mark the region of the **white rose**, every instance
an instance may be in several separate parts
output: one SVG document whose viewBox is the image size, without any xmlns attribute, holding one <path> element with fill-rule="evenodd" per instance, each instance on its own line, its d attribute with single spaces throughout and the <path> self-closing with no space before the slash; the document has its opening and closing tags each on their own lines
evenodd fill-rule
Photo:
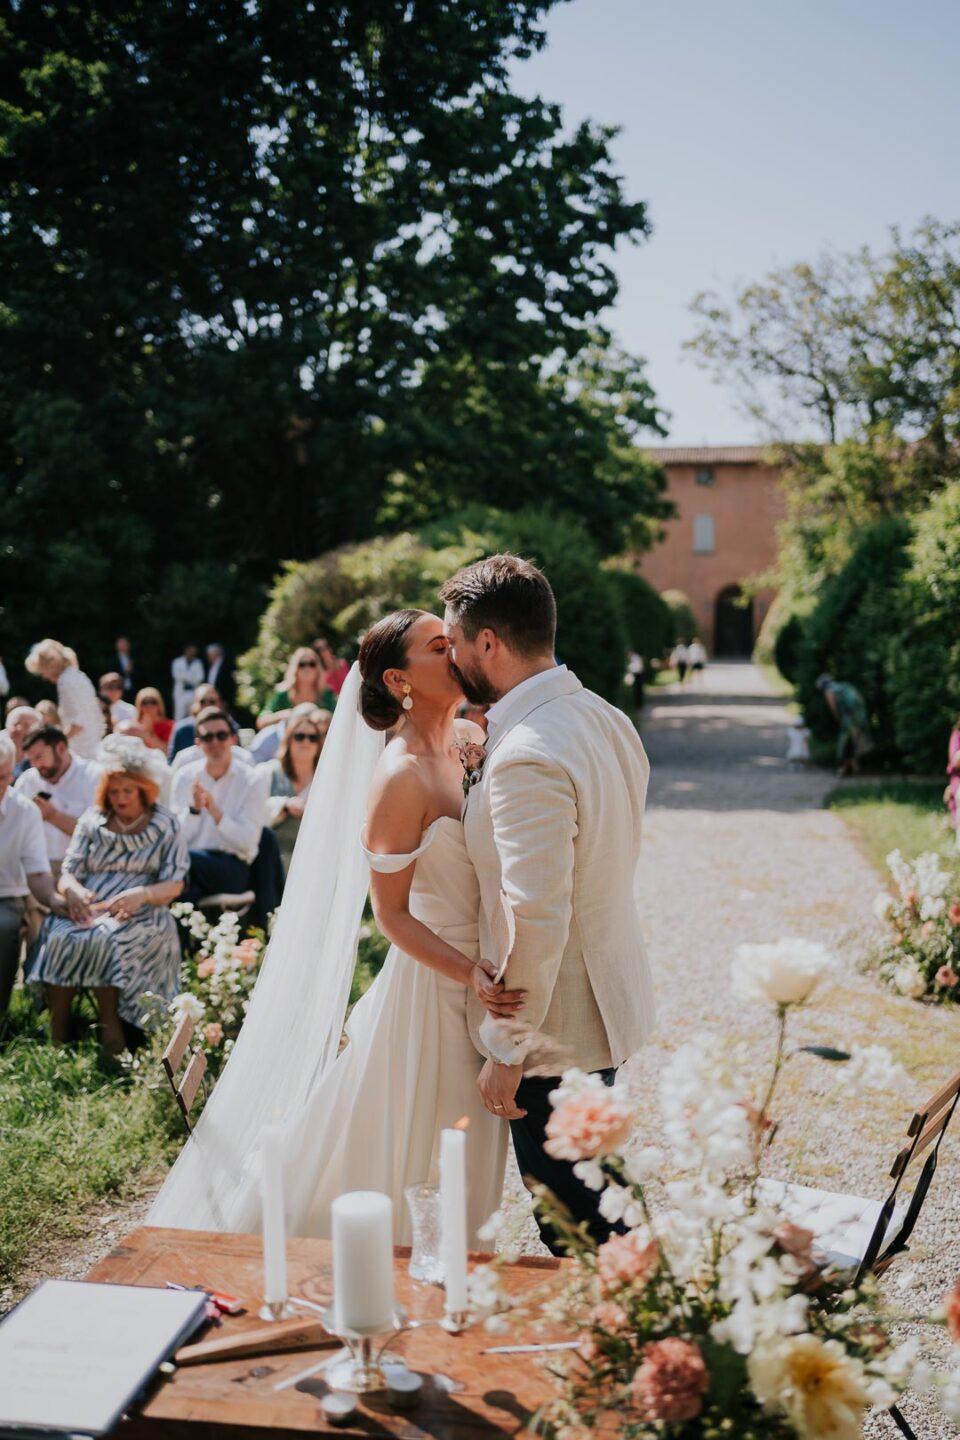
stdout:
<svg viewBox="0 0 960 1440">
<path fill-rule="evenodd" d="M 735 990 L 741 998 L 783 1006 L 802 1003 L 807 1000 L 831 964 L 831 955 L 821 944 L 800 939 L 784 938 L 774 943 L 762 944 L 745 944 L 738 947 L 731 972 Z"/>
<path fill-rule="evenodd" d="M 178 1018 L 186 1014 L 197 1024 L 203 1017 L 206 1008 L 196 996 L 189 992 L 182 992 L 175 997 L 170 1006 L 170 1012 Z"/>
<path fill-rule="evenodd" d="M 893 974 L 893 982 L 896 989 L 903 995 L 916 999 L 920 998 L 925 994 L 927 987 L 926 980 L 922 972 L 914 962 L 906 962 L 897 966 Z"/>
<path fill-rule="evenodd" d="M 872 908 L 874 916 L 879 920 L 883 922 L 889 918 L 893 904 L 892 897 L 886 892 L 881 892 L 875 897 Z"/>
</svg>

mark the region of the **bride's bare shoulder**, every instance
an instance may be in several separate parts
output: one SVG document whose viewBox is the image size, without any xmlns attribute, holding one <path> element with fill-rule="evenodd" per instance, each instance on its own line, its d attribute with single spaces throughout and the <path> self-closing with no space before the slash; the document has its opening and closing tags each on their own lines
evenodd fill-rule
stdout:
<svg viewBox="0 0 960 1440">
<path fill-rule="evenodd" d="M 374 773 L 368 800 L 367 841 L 369 849 L 383 853 L 408 853 L 419 845 L 428 806 L 428 789 L 422 767 L 405 746 L 394 743 L 387 747 Z"/>
<path fill-rule="evenodd" d="M 457 739 L 484 745 L 486 741 L 486 731 L 479 725 L 472 721 L 463 718 L 459 718 L 454 721 L 455 734 Z"/>
</svg>

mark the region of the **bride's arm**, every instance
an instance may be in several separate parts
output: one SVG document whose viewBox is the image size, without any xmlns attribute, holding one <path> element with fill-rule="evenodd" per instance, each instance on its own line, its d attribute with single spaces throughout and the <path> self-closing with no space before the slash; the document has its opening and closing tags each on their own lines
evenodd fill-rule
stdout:
<svg viewBox="0 0 960 1440">
<path fill-rule="evenodd" d="M 371 870 L 371 899 L 376 922 L 386 937 L 406 955 L 475 991 L 486 1007 L 501 1018 L 511 1018 L 523 1003 L 523 992 L 505 992 L 500 984 L 494 987 L 481 962 L 474 963 L 410 913 L 409 900 L 416 861 L 393 874 Z M 377 855 L 408 855 L 419 849 L 426 820 L 424 791 L 412 767 L 401 762 L 377 783 L 371 799 L 367 828 L 367 848 Z"/>
</svg>

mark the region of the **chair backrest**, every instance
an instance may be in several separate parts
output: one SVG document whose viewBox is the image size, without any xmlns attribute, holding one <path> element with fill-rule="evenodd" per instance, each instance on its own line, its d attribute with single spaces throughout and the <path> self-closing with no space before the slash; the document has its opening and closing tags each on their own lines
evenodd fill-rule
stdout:
<svg viewBox="0 0 960 1440">
<path fill-rule="evenodd" d="M 870 1271 L 881 1274 L 896 1254 L 905 1250 L 937 1167 L 940 1144 L 960 1101 L 960 1071 L 958 1071 L 912 1115 L 907 1132 L 908 1144 L 899 1150 L 890 1171 L 894 1184 L 882 1207 L 872 1236 L 859 1266 L 858 1277 Z M 902 1225 L 887 1247 L 883 1243 L 893 1214 L 901 1185 L 911 1165 L 925 1152 L 929 1152 L 914 1186 Z"/>
<path fill-rule="evenodd" d="M 190 1044 L 194 1034 L 194 1022 L 189 1015 L 183 1013 L 161 1057 L 161 1064 L 169 1082 L 188 1133 L 192 1133 L 189 1115 L 207 1068 L 206 1055 L 202 1049 L 193 1049 Z M 188 1057 L 182 1071 L 178 1077 L 184 1057 Z"/>
</svg>

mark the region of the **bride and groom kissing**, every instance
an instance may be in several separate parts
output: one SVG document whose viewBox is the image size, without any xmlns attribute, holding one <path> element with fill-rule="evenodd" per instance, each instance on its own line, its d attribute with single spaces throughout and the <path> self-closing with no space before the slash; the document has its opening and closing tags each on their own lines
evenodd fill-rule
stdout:
<svg viewBox="0 0 960 1440">
<path fill-rule="evenodd" d="M 556 604 L 548 581 L 536 567 L 510 554 L 476 561 L 440 587 L 445 619 L 417 610 L 395 611 L 370 628 L 340 698 L 298 839 L 284 899 L 240 1038 L 208 1104 L 150 1212 L 149 1224 L 246 1231 L 258 1227 L 259 1142 L 266 1124 L 282 1125 L 285 1197 L 292 1234 L 328 1236 L 331 1200 L 350 1190 L 377 1190 L 393 1198 L 396 1242 L 410 1240 L 403 1190 L 436 1175 L 441 1130 L 467 1117 L 468 1225 L 471 1239 L 501 1202 L 509 1136 L 525 1183 L 545 1185 L 602 1242 L 611 1228 L 597 1211 L 597 1196 L 545 1144 L 551 1092 L 571 1065 L 611 1082 L 616 1068 L 641 1046 L 653 1024 L 652 986 L 639 931 L 634 888 L 649 767 L 640 739 L 627 716 L 588 690 L 555 657 Z M 379 926 L 393 944 L 377 978 L 344 1021 L 367 888 Z M 487 735 L 455 714 L 464 697 L 487 710 Z M 556 1251 L 557 1239 L 544 1221 L 541 1236 Z"/>
</svg>

